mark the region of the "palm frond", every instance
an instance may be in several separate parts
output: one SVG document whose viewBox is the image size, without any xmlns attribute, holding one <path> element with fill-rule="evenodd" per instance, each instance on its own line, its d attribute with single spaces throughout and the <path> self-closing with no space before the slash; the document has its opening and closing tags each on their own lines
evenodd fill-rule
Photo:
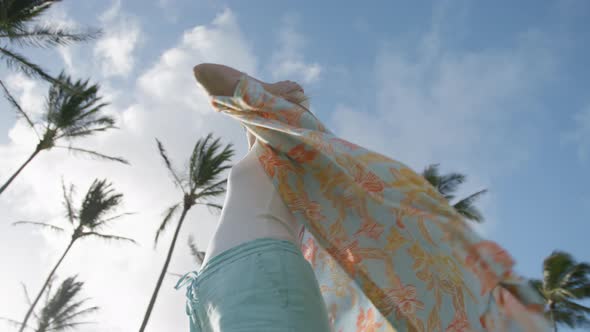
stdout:
<svg viewBox="0 0 590 332">
<path fill-rule="evenodd" d="M 172 165 L 165 149 L 162 143 L 156 138 L 157 145 L 160 155 L 164 161 L 164 162 L 172 177 L 176 186 L 184 190 L 182 183 L 182 182 L 174 169 Z"/>
<path fill-rule="evenodd" d="M 189 166 L 190 170 L 189 169 L 191 188 L 191 192 L 201 187 L 210 185 L 211 182 L 217 181 L 217 177 L 225 170 L 232 167 L 228 164 L 234 153 L 234 151 L 231 144 L 226 145 L 224 149 L 219 153 L 221 146 L 219 137 L 211 142 L 212 138 L 212 134 L 208 134 L 205 139 L 198 140 L 191 155 L 191 161 Z"/>
<path fill-rule="evenodd" d="M 542 291 L 548 305 L 547 316 L 556 323 L 566 325 L 573 328 L 590 326 L 590 309 L 576 301 L 590 297 L 590 263 L 579 263 L 568 253 L 561 251 L 554 251 L 543 261 L 543 272 Z"/>
<path fill-rule="evenodd" d="M 21 286 L 22 286 L 25 297 L 26 300 L 28 305 L 30 306 L 32 302 L 31 303 L 31 299 L 28 293 L 28 291 L 25 284 L 22 282 L 21 281 Z"/>
<path fill-rule="evenodd" d="M 61 0 L 13 0 L 9 1 L 0 1 L 0 21 L 3 23 L 0 31 L 18 31 L 23 29 L 26 24 L 34 20 L 43 14 L 47 10 L 49 9 L 52 4 Z"/>
<path fill-rule="evenodd" d="M 126 160 L 120 157 L 113 157 L 109 156 L 93 151 L 80 148 L 78 148 L 70 146 L 62 146 L 56 145 L 55 148 L 66 149 L 70 151 L 70 152 L 87 154 L 97 158 L 97 159 L 101 159 L 106 160 L 119 162 L 125 164 L 130 165 L 130 163 Z"/>
<path fill-rule="evenodd" d="M 205 205 L 212 208 L 219 210 L 222 210 L 223 208 L 223 206 L 219 204 L 211 203 L 204 203 L 204 205 Z"/>
<path fill-rule="evenodd" d="M 192 256 L 197 264 L 197 265 L 201 265 L 204 259 L 205 253 L 206 252 L 200 251 L 199 251 L 196 244 L 193 236 L 189 235 L 188 239 L 188 243 L 190 250 Z"/>
<path fill-rule="evenodd" d="M 66 216 L 71 224 L 74 225 L 76 214 L 75 210 L 73 206 L 73 196 L 75 189 L 74 185 L 72 184 L 70 185 L 69 190 L 69 192 L 66 188 L 65 183 L 62 176 L 62 183 L 63 199 L 64 199 L 63 203 L 65 208 L 66 208 Z"/>
<path fill-rule="evenodd" d="M 84 137 L 95 133 L 105 131 L 111 129 L 119 129 L 114 125 L 115 121 L 113 117 L 105 115 L 99 116 L 98 113 L 102 108 L 109 104 L 102 103 L 97 105 L 91 109 L 86 111 L 77 117 L 72 119 L 70 123 L 66 126 L 62 126 L 58 138 L 65 138 L 70 140 L 74 138 Z"/>
<path fill-rule="evenodd" d="M 11 225 L 18 225 L 23 224 L 34 225 L 49 229 L 50 230 L 58 232 L 65 232 L 65 230 L 63 228 L 46 223 L 41 222 L 27 221 L 18 221 L 16 222 L 15 222 Z"/>
<path fill-rule="evenodd" d="M 56 325 L 56 326 L 46 330 L 48 331 L 46 332 L 57 331 L 64 331 L 72 329 L 74 329 L 79 326 L 84 325 L 92 324 L 96 324 L 96 322 L 75 322 L 77 323 L 72 323 L 60 325 Z"/>
<path fill-rule="evenodd" d="M 217 195 L 218 194 L 211 194 L 220 191 L 225 192 L 226 187 L 227 183 L 227 179 L 222 179 L 204 188 L 200 189 L 198 193 L 197 192 L 195 196 L 200 199 L 205 199 L 213 197 Z"/>
<path fill-rule="evenodd" d="M 44 307 L 41 309 L 41 313 L 37 323 L 37 331 L 59 331 L 64 329 L 68 326 L 75 326 L 85 323 L 74 320 L 78 317 L 97 311 L 98 307 L 93 307 L 81 309 L 85 304 L 88 299 L 76 300 L 82 288 L 84 283 L 76 280 L 76 276 L 65 279 L 61 284 L 54 294 L 50 296 Z M 47 295 L 52 294 L 48 288 Z"/>
<path fill-rule="evenodd" d="M 182 204 L 178 203 L 173 205 L 167 209 L 164 215 L 164 218 L 161 224 L 156 233 L 156 235 L 154 241 L 154 249 L 157 245 L 157 243 L 160 235 L 166 228 L 170 221 L 172 217 L 180 206 Z"/>
<path fill-rule="evenodd" d="M 52 325 L 57 326 L 72 323 L 72 319 L 86 315 L 87 315 L 100 309 L 97 306 L 79 309 L 84 306 L 89 299 L 87 298 L 70 304 L 64 304 L 60 312 L 53 317 Z"/>
<path fill-rule="evenodd" d="M 102 98 L 99 94 L 99 85 L 90 83 L 88 79 L 84 80 L 79 79 L 74 81 L 71 77 L 61 72 L 56 80 L 60 81 L 50 86 L 46 102 L 47 116 L 47 121 L 62 132 L 75 131 L 82 129 L 87 129 L 94 125 L 103 125 L 112 120 L 109 116 L 100 116 L 104 119 L 96 123 L 92 121 L 96 120 L 99 113 L 107 103 L 101 103 Z"/>
<path fill-rule="evenodd" d="M 66 133 L 62 133 L 55 138 L 66 138 L 70 140 L 77 138 L 89 136 L 99 132 L 105 131 L 111 129 L 117 129 L 119 128 L 113 125 L 106 125 L 108 126 L 97 127 L 90 129 L 78 129 L 70 131 Z"/>
<path fill-rule="evenodd" d="M 452 173 L 441 175 L 439 169 L 440 164 L 432 164 L 427 166 L 422 173 L 422 175 L 431 185 L 437 189 L 439 193 L 445 197 L 449 201 L 455 197 L 453 193 L 458 189 L 459 185 L 465 182 L 466 176 L 462 174 L 458 173 Z"/>
<path fill-rule="evenodd" d="M 52 290 L 53 285 L 57 276 L 58 275 L 55 274 L 51 275 L 50 279 L 49 279 L 47 287 L 45 291 L 45 303 L 46 305 L 49 301 L 51 296 Z"/>
<path fill-rule="evenodd" d="M 528 282 L 533 289 L 535 289 L 542 298 L 546 298 L 543 288 L 543 283 L 541 280 L 535 279 L 530 279 Z"/>
<path fill-rule="evenodd" d="M 109 241 L 123 241 L 130 242 L 134 244 L 138 243 L 134 240 L 130 238 L 113 235 L 106 234 L 102 234 L 97 232 L 83 232 L 82 234 L 81 232 L 81 237 L 89 236 L 93 236 Z"/>
<path fill-rule="evenodd" d="M 91 185 L 82 203 L 82 205 L 79 211 L 79 222 L 86 228 L 93 230 L 97 223 L 112 211 L 116 209 L 121 204 L 123 195 L 115 192 L 112 186 L 112 183 L 107 183 L 106 179 L 101 180 L 95 179 Z"/>
<path fill-rule="evenodd" d="M 551 255 L 544 260 L 543 267 L 543 271 L 544 277 L 543 281 L 545 289 L 552 289 L 556 288 L 560 280 L 564 275 L 575 263 L 573 257 L 569 254 L 564 252 L 558 251 L 554 251 Z"/>
<path fill-rule="evenodd" d="M 5 43 L 0 49 L 0 58 L 10 68 L 19 70 L 29 77 L 39 77 L 53 83 L 59 82 L 38 65 L 31 62 L 23 55 L 13 50 L 9 46 L 17 46 L 50 47 L 84 41 L 98 37 L 100 31 L 89 29 L 82 31 L 75 31 L 55 25 L 49 24 L 40 25 L 35 22 L 53 4 L 61 0 L 6 0 L 0 2 L 0 37 Z"/>
<path fill-rule="evenodd" d="M 37 25 L 32 27 L 17 31 L 11 31 L 0 33 L 0 38 L 6 38 L 12 43 L 22 47 L 27 46 L 45 48 L 68 45 L 77 42 L 82 42 L 92 40 L 98 38 L 101 34 L 101 30 L 92 29 L 88 29 L 85 31 L 73 31 L 64 27 L 45 25 Z"/>
<path fill-rule="evenodd" d="M 54 324 L 55 325 L 54 330 L 58 330 L 68 323 L 67 322 L 75 318 L 88 315 L 97 311 L 100 309 L 98 306 L 94 306 L 88 308 L 73 312 L 70 314 L 66 316 L 60 316 L 56 321 Z M 74 324 L 89 324 L 92 322 L 77 322 Z"/>
<path fill-rule="evenodd" d="M 21 281 L 21 286 L 22 286 L 25 298 L 26 301 L 28 306 L 31 306 L 32 302 L 29 294 L 25 284 L 22 282 Z M 33 316 L 37 319 L 39 319 L 38 315 L 34 312 L 32 312 Z"/>
<path fill-rule="evenodd" d="M 216 214 L 220 213 L 223 208 L 223 206 L 218 204 L 212 203 L 198 203 L 198 204 L 207 206 L 208 209 L 210 213 L 212 213 Z"/>
<path fill-rule="evenodd" d="M 562 278 L 559 283 L 559 287 L 566 288 L 572 291 L 585 288 L 590 287 L 590 264 L 586 263 L 579 263 L 572 266 L 568 271 Z M 576 297 L 583 294 L 573 295 Z M 590 297 L 590 293 L 586 295 Z"/>
<path fill-rule="evenodd" d="M 586 313 L 574 310 L 562 304 L 558 304 L 552 312 L 551 312 L 554 319 L 557 323 L 566 325 L 571 328 L 585 327 L 590 326 L 590 321 Z"/>
<path fill-rule="evenodd" d="M 564 300 L 566 301 L 563 301 L 564 305 L 571 309 L 576 311 L 585 313 L 586 314 L 590 314 L 590 308 L 582 305 L 573 301 L 568 300 Z"/>
<path fill-rule="evenodd" d="M 462 174 L 458 173 L 452 173 L 441 176 L 440 181 L 438 188 L 439 192 L 449 200 L 455 197 L 452 193 L 456 192 L 459 186 L 465 182 L 466 176 Z"/>
<path fill-rule="evenodd" d="M 99 229 L 104 226 L 107 226 L 109 222 L 118 219 L 122 217 L 137 214 L 132 212 L 127 212 L 105 219 L 101 220 L 95 224 L 95 229 Z"/>
<path fill-rule="evenodd" d="M 590 298 L 590 282 L 581 283 L 575 286 L 567 285 L 564 287 L 568 287 L 573 296 L 573 298 L 577 299 L 582 300 Z"/>
<path fill-rule="evenodd" d="M 430 165 L 429 165 L 423 170 L 422 175 L 433 187 L 438 188 L 440 180 L 440 175 L 438 167 L 439 167 L 439 164 L 432 164 Z"/>
<path fill-rule="evenodd" d="M 37 65 L 31 62 L 24 56 L 16 52 L 5 47 L 0 47 L 0 60 L 3 60 L 6 64 L 8 68 L 17 70 L 29 77 L 37 77 L 42 78 L 51 82 L 57 82 L 55 78 L 48 74 L 44 69 Z"/>
<path fill-rule="evenodd" d="M 209 189 L 200 193 L 201 195 L 201 197 L 209 199 L 216 197 L 225 193 L 226 191 L 225 187 L 220 186 L 216 188 Z"/>
<path fill-rule="evenodd" d="M 4 94 L 6 98 L 9 102 L 16 110 L 18 115 L 23 117 L 24 118 L 40 140 L 41 140 L 41 138 L 35 127 L 33 122 L 26 112 L 25 112 L 1 80 L 0 79 L 0 84 L 3 90 Z"/>
<path fill-rule="evenodd" d="M 458 212 L 466 218 L 473 221 L 482 222 L 484 218 L 477 208 L 473 205 L 476 200 L 483 194 L 487 193 L 487 189 L 483 189 L 461 200 L 452 206 L 458 211 Z"/>
<path fill-rule="evenodd" d="M 11 324 L 12 325 L 16 328 L 20 328 L 22 326 L 22 322 L 20 322 L 16 320 L 5 317 L 1 317 L 0 315 L 0 320 L 2 320 L 6 322 Z M 25 328 L 33 330 L 33 328 L 27 325 Z"/>
</svg>

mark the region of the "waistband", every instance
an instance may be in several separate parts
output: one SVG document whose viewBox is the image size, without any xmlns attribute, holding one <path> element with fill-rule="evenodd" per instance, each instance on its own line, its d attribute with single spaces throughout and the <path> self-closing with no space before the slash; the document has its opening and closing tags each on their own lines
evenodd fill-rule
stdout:
<svg viewBox="0 0 590 332">
<path fill-rule="evenodd" d="M 301 250 L 291 241 L 272 238 L 261 238 L 249 241 L 228 249 L 213 257 L 197 272 L 195 271 L 191 271 L 182 276 L 175 287 L 177 289 L 191 282 L 194 287 L 200 282 L 217 271 L 222 268 L 222 264 L 227 264 L 258 252 L 278 249 L 291 252 L 302 257 L 303 257 Z"/>
</svg>

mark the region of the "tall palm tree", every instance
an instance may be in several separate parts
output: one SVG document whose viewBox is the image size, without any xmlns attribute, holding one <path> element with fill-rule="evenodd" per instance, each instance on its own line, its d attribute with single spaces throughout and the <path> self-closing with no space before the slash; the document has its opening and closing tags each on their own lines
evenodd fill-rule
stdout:
<svg viewBox="0 0 590 332">
<path fill-rule="evenodd" d="M 71 238 L 64 252 L 50 272 L 38 294 L 31 304 L 23 320 L 20 332 L 23 331 L 34 309 L 58 268 L 76 241 L 91 237 L 107 240 L 127 241 L 135 244 L 134 240 L 124 237 L 102 233 L 102 230 L 109 225 L 112 221 L 131 213 L 124 213 L 113 216 L 108 216 L 118 208 L 121 203 L 123 195 L 114 191 L 111 184 L 103 180 L 94 180 L 84 198 L 79 209 L 74 208 L 73 199 L 74 186 L 72 185 L 68 188 L 62 183 L 65 210 L 67 218 L 72 227 Z M 18 221 L 13 224 L 30 224 L 38 226 L 62 233 L 66 231 L 63 228 L 43 222 L 23 221 Z"/>
<path fill-rule="evenodd" d="M 76 281 L 77 275 L 63 280 L 57 291 L 52 294 L 52 285 L 55 279 L 52 277 L 45 293 L 45 303 L 42 309 L 37 313 L 33 313 L 36 321 L 36 328 L 27 325 L 27 328 L 36 332 L 65 331 L 80 325 L 91 323 L 77 320 L 82 317 L 97 311 L 99 308 L 95 306 L 81 309 L 86 305 L 88 298 L 82 299 L 78 299 L 80 293 L 83 287 L 84 283 L 80 281 Z M 19 321 L 3 318 L 2 319 L 10 322 L 17 326 L 21 325 Z M 25 296 L 29 304 L 31 303 L 26 287 L 23 285 Z"/>
<path fill-rule="evenodd" d="M 77 298 L 84 284 L 82 281 L 76 281 L 76 276 L 64 280 L 56 292 L 50 297 L 48 296 L 45 304 L 40 313 L 35 331 L 36 332 L 63 331 L 81 325 L 91 323 L 89 322 L 77 321 L 78 318 L 89 314 L 98 310 L 97 306 L 81 309 L 89 299 L 87 298 L 79 300 Z"/>
<path fill-rule="evenodd" d="M 38 20 L 51 6 L 60 0 L 1 0 L 0 5 L 0 60 L 4 61 L 9 68 L 16 69 L 30 77 L 38 77 L 56 83 L 60 79 L 55 79 L 42 68 L 14 49 L 14 47 L 28 47 L 47 48 L 94 39 L 100 35 L 100 30 L 89 29 L 82 31 L 76 31 L 71 29 L 49 24 L 39 24 Z"/>
<path fill-rule="evenodd" d="M 557 329 L 557 324 L 567 325 L 571 328 L 586 327 L 590 327 L 590 308 L 578 303 L 581 301 L 590 299 L 590 264 L 585 262 L 577 262 L 570 254 L 559 251 L 555 251 L 543 261 L 543 280 L 534 279 L 529 282 L 537 289 L 546 302 L 546 314 L 553 323 L 555 332 Z"/>
<path fill-rule="evenodd" d="M 90 323 L 91 322 L 79 321 L 80 318 L 97 311 L 99 308 L 95 306 L 85 308 L 88 298 L 82 299 L 78 299 L 84 283 L 80 281 L 76 281 L 77 275 L 63 280 L 56 292 L 52 293 L 53 277 L 50 282 L 45 293 L 46 297 L 44 307 L 37 313 L 33 313 L 36 321 L 36 328 L 29 326 L 25 327 L 36 332 L 53 332 L 66 331 L 77 326 Z M 21 325 L 18 321 L 2 318 L 2 319 L 10 322 L 17 326 Z M 30 306 L 30 299 L 26 287 L 23 286 L 26 298 Z"/>
<path fill-rule="evenodd" d="M 433 186 L 450 202 L 455 198 L 455 193 L 460 185 L 464 183 L 466 179 L 465 175 L 458 173 L 440 174 L 439 168 L 439 164 L 430 164 L 422 173 L 423 177 Z M 453 206 L 457 212 L 467 219 L 478 222 L 482 222 L 484 218 L 480 211 L 474 206 L 475 201 L 482 195 L 486 193 L 488 189 L 484 189 L 477 192 L 457 201 Z"/>
<path fill-rule="evenodd" d="M 222 172 L 231 167 L 228 163 L 234 153 L 231 143 L 221 149 L 220 138 L 213 140 L 211 133 L 203 139 L 198 140 L 191 155 L 187 174 L 182 177 L 174 170 L 171 163 L 161 142 L 156 139 L 159 152 L 172 177 L 174 183 L 182 192 L 183 196 L 181 201 L 166 209 L 164 218 L 156 234 L 154 243 L 156 247 L 160 235 L 170 223 L 173 216 L 180 210 L 181 211 L 165 262 L 162 269 L 139 331 L 144 331 L 147 325 L 159 291 L 170 262 L 181 227 L 188 212 L 194 205 L 203 205 L 216 209 L 221 209 L 220 205 L 210 202 L 210 200 L 224 193 L 226 189 L 226 178 L 220 179 Z"/>
<path fill-rule="evenodd" d="M 99 87 L 96 83 L 92 85 L 87 81 L 78 80 L 74 82 L 63 73 L 57 78 L 65 84 L 54 84 L 50 87 L 45 107 L 43 124 L 44 130 L 43 134 L 39 135 L 31 118 L 23 109 L 0 80 L 0 84 L 7 98 L 19 115 L 25 118 L 28 124 L 38 137 L 39 141 L 34 151 L 22 165 L 0 188 L 1 195 L 15 178 L 39 152 L 55 148 L 68 150 L 72 152 L 81 153 L 104 159 L 128 164 L 127 160 L 117 157 L 111 157 L 89 150 L 71 146 L 71 142 L 78 138 L 90 136 L 103 131 L 116 128 L 114 118 L 102 113 L 103 108 L 108 104 L 101 102 L 102 97 L 98 95 Z M 62 140 L 67 140 L 70 145 L 66 146 L 55 144 Z"/>
</svg>

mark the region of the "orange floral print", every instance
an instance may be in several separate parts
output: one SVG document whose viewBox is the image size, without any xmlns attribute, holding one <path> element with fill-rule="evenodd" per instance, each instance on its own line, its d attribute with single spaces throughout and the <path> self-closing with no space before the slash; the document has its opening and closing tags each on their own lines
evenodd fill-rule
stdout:
<svg viewBox="0 0 590 332">
<path fill-rule="evenodd" d="M 367 191 L 373 193 L 382 193 L 385 187 L 383 181 L 374 173 L 365 169 L 360 165 L 357 164 L 355 168 L 353 173 L 354 177 L 354 181 L 362 187 Z"/>
<path fill-rule="evenodd" d="M 259 160 L 266 172 L 270 177 L 275 177 L 275 169 L 280 168 L 290 168 L 289 162 L 282 159 L 273 151 L 269 147 L 265 146 L 264 151 L 259 157 Z"/>
<path fill-rule="evenodd" d="M 301 249 L 304 256 L 307 261 L 314 267 L 315 267 L 316 263 L 316 254 L 318 249 L 316 245 L 314 240 L 310 238 L 308 238 L 307 242 L 303 245 Z"/>
<path fill-rule="evenodd" d="M 482 241 L 473 245 L 468 249 L 469 253 L 465 260 L 465 266 L 473 271 L 481 283 L 480 294 L 484 294 L 488 293 L 495 288 L 500 279 L 510 276 L 506 274 L 499 276 L 498 275 L 490 264 L 493 262 L 505 268 L 510 268 L 514 263 L 509 254 L 495 243 L 491 241 Z M 490 257 L 492 261 L 488 261 L 480 257 Z"/>
<path fill-rule="evenodd" d="M 296 162 L 300 163 L 304 163 L 313 161 L 317 155 L 317 151 L 315 150 L 306 150 L 305 148 L 305 144 L 299 144 L 290 150 L 287 154 L 289 157 L 293 158 Z"/>
<path fill-rule="evenodd" d="M 318 203 L 309 199 L 306 193 L 291 192 L 288 193 L 287 206 L 294 212 L 302 212 L 305 217 L 311 220 L 318 221 L 325 219 L 321 212 L 321 205 Z"/>
<path fill-rule="evenodd" d="M 465 312 L 461 311 L 457 311 L 456 310 L 454 319 L 446 329 L 445 332 L 469 332 L 473 330 L 470 325 L 468 320 L 467 319 Z"/>
<path fill-rule="evenodd" d="M 387 290 L 386 293 L 389 305 L 396 310 L 396 314 L 408 317 L 414 316 L 417 310 L 424 309 L 424 304 L 417 299 L 416 287 L 412 285 L 406 285 L 399 288 Z"/>
<path fill-rule="evenodd" d="M 369 308 L 366 313 L 361 309 L 357 317 L 357 325 L 356 323 L 357 328 L 356 332 L 378 332 L 378 330 L 383 324 L 383 322 L 375 322 L 375 315 L 373 309 Z"/>
<path fill-rule="evenodd" d="M 280 110 L 276 112 L 278 115 L 284 118 L 286 123 L 291 126 L 295 126 L 293 127 L 299 126 L 300 120 L 302 115 L 305 111 L 302 109 L 288 109 L 284 110 Z"/>
<path fill-rule="evenodd" d="M 337 246 L 331 247 L 326 249 L 328 253 L 337 259 L 342 265 L 343 269 L 352 274 L 356 273 L 356 264 L 360 263 L 362 259 L 358 252 L 359 247 L 358 240 L 350 241 L 340 241 L 336 241 Z"/>
<path fill-rule="evenodd" d="M 354 237 L 362 234 L 370 238 L 377 240 L 379 239 L 384 231 L 384 226 L 372 217 L 370 213 L 368 213 L 366 203 L 360 205 L 358 209 L 361 221 L 361 225 L 358 230 L 354 233 Z"/>
</svg>

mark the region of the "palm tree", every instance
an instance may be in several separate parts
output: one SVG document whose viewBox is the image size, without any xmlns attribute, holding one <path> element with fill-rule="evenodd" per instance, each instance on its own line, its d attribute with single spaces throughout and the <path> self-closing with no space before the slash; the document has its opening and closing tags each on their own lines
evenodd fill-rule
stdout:
<svg viewBox="0 0 590 332">
<path fill-rule="evenodd" d="M 585 262 L 577 262 L 570 254 L 559 251 L 555 251 L 543 261 L 543 280 L 534 279 L 529 282 L 537 289 L 546 302 L 546 314 L 553 324 L 556 332 L 558 324 L 563 324 L 573 328 L 590 326 L 590 308 L 579 303 L 579 301 L 590 299 L 590 264 Z"/>
<path fill-rule="evenodd" d="M 36 332 L 52 332 L 65 331 L 83 324 L 91 323 L 77 320 L 82 317 L 97 311 L 99 308 L 95 306 L 81 309 L 86 305 L 88 298 L 79 300 L 77 298 L 83 287 L 84 283 L 80 281 L 76 281 L 77 275 L 64 280 L 56 292 L 52 294 L 51 290 L 54 277 L 50 282 L 45 293 L 46 297 L 44 306 L 39 313 L 33 313 L 36 321 L 36 328 L 26 326 L 27 328 Z M 30 299 L 26 287 L 23 286 L 26 298 L 30 306 Z M 22 325 L 18 321 L 2 318 L 18 326 Z"/>
<path fill-rule="evenodd" d="M 125 159 L 107 156 L 94 151 L 71 146 L 71 142 L 75 139 L 93 135 L 100 132 L 116 128 L 114 118 L 100 113 L 107 104 L 101 102 L 102 97 L 98 95 L 99 85 L 90 85 L 89 80 L 72 82 L 71 78 L 63 73 L 57 78 L 65 84 L 52 84 L 49 90 L 45 108 L 44 121 L 43 125 L 44 129 L 43 135 L 39 135 L 31 118 L 22 108 L 0 80 L 0 84 L 7 98 L 20 116 L 24 117 L 39 139 L 37 146 L 31 155 L 13 175 L 0 188 L 0 195 L 4 191 L 29 162 L 42 151 L 55 148 L 66 149 L 72 152 L 84 153 L 99 158 L 129 164 Z M 70 142 L 69 147 L 55 144 L 62 139 Z"/>
<path fill-rule="evenodd" d="M 118 208 L 121 203 L 123 195 L 114 191 L 111 184 L 103 180 L 96 179 L 93 182 L 83 200 L 80 208 L 75 210 L 72 197 L 74 190 L 73 184 L 68 188 L 62 183 L 65 211 L 66 209 L 66 216 L 73 229 L 71 233 L 71 238 L 64 252 L 49 274 L 37 296 L 31 304 L 23 320 L 20 332 L 23 331 L 35 307 L 56 271 L 74 244 L 77 240 L 92 237 L 107 240 L 117 240 L 135 243 L 135 241 L 129 238 L 106 234 L 100 232 L 112 222 L 112 221 L 131 213 L 124 213 L 108 217 L 112 212 Z M 63 228 L 46 223 L 41 222 L 23 221 L 18 221 L 13 224 L 30 224 L 43 227 L 58 232 L 66 232 Z"/>
<path fill-rule="evenodd" d="M 170 223 L 173 216 L 181 208 L 181 213 L 168 252 L 166 259 L 150 301 L 139 332 L 145 330 L 165 275 L 169 265 L 180 230 L 188 212 L 194 205 L 204 205 L 216 209 L 221 209 L 220 205 L 210 202 L 210 200 L 224 193 L 226 188 L 226 178 L 220 179 L 221 173 L 231 167 L 228 163 L 234 153 L 231 144 L 226 145 L 220 152 L 220 139 L 213 140 L 211 133 L 204 139 L 199 139 L 194 148 L 191 155 L 187 174 L 183 177 L 179 176 L 173 168 L 171 163 L 161 142 L 156 139 L 159 152 L 177 187 L 182 190 L 183 196 L 181 201 L 166 209 L 163 220 L 156 234 L 154 244 L 156 246 L 160 235 Z"/>
<path fill-rule="evenodd" d="M 62 331 L 77 326 L 90 323 L 90 322 L 75 321 L 78 318 L 99 310 L 96 306 L 80 309 L 87 303 L 88 298 L 77 300 L 77 297 L 82 289 L 84 283 L 76 280 L 77 275 L 64 280 L 56 292 L 50 298 L 49 296 L 43 308 L 40 313 L 37 324 L 36 332 Z"/>
<path fill-rule="evenodd" d="M 89 29 L 85 31 L 75 31 L 62 27 L 45 24 L 41 25 L 36 21 L 55 3 L 60 0 L 1 0 L 0 5 L 0 42 L 0 60 L 4 61 L 9 68 L 16 69 L 30 77 L 38 77 L 56 84 L 59 80 L 48 74 L 46 70 L 28 60 L 25 56 L 14 50 L 13 46 L 22 47 L 48 48 L 77 42 L 81 42 L 97 38 L 100 34 L 100 30 Z"/>
<path fill-rule="evenodd" d="M 452 173 L 441 175 L 439 171 L 439 164 L 431 164 L 422 173 L 423 177 L 443 195 L 449 202 L 455 198 L 454 194 L 460 185 L 464 183 L 466 179 L 465 175 L 458 173 Z M 453 206 L 457 212 L 467 219 L 478 222 L 482 222 L 484 218 L 480 211 L 474 206 L 475 201 L 482 195 L 486 193 L 488 189 L 484 189 L 477 192 L 457 201 Z"/>
</svg>

